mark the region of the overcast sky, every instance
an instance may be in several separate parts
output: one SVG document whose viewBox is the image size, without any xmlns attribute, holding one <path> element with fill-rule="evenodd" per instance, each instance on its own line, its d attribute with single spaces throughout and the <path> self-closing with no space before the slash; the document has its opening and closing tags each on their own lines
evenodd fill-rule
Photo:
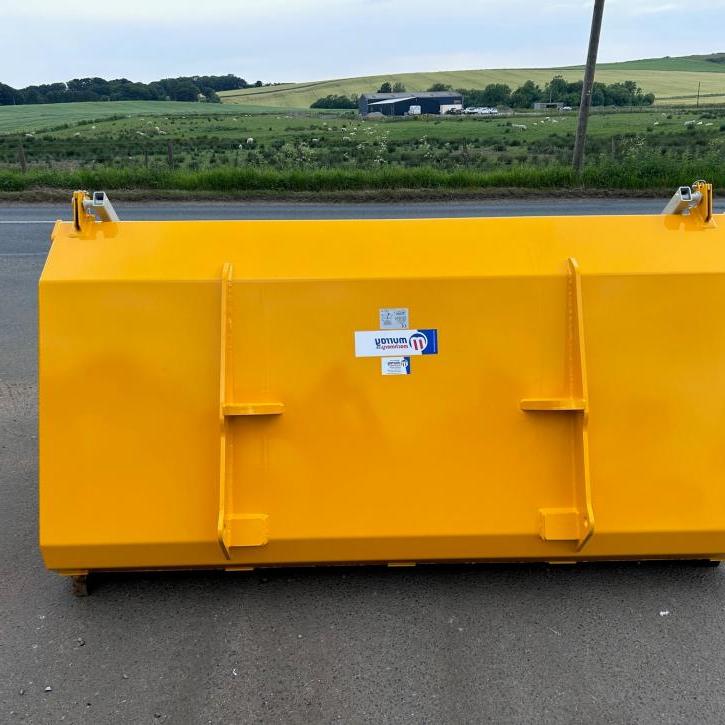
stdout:
<svg viewBox="0 0 725 725">
<path fill-rule="evenodd" d="M 85 76 L 122 77 L 143 81 L 180 75 L 236 73 L 251 81 L 301 81 L 395 72 L 570 65 L 584 62 L 593 0 L 307 0 L 94 0 L 76 4 L 51 0 L 0 0 L 0 81 L 18 87 Z M 599 61 L 725 51 L 725 0 L 606 0 Z"/>
</svg>

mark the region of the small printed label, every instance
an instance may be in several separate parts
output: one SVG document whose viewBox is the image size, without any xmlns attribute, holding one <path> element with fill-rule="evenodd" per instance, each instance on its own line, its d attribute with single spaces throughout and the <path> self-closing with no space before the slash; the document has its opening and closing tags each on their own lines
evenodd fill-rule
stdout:
<svg viewBox="0 0 725 725">
<path fill-rule="evenodd" d="M 409 375 L 411 371 L 410 362 L 410 357 L 387 357 L 381 358 L 381 371 L 382 375 Z"/>
<path fill-rule="evenodd" d="M 438 355 L 437 329 L 421 329 L 419 330 L 401 330 L 387 331 L 383 330 L 371 331 L 358 331 L 354 332 L 356 357 L 381 357 L 423 355 Z"/>
<path fill-rule="evenodd" d="M 381 329 L 407 329 L 409 325 L 409 316 L 407 308 L 381 308 L 379 311 L 379 325 Z"/>
</svg>

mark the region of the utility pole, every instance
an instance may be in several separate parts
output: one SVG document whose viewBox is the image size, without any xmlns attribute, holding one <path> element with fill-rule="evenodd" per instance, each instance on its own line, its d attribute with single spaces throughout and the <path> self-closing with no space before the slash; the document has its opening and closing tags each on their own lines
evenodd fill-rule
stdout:
<svg viewBox="0 0 725 725">
<path fill-rule="evenodd" d="M 700 92 L 701 82 L 698 82 L 697 99 L 696 107 L 699 108 L 700 96 Z"/>
<path fill-rule="evenodd" d="M 573 158 L 573 168 L 578 173 L 582 173 L 588 118 L 591 104 L 591 98 L 601 27 L 604 5 L 604 0 L 594 0 L 594 6 L 588 52 L 579 111 Z"/>
</svg>

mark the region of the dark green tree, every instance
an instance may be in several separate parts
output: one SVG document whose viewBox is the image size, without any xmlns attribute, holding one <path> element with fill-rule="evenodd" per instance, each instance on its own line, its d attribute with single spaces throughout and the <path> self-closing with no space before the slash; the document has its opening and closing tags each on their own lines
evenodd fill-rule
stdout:
<svg viewBox="0 0 725 725">
<path fill-rule="evenodd" d="M 606 85 L 595 81 L 592 88 L 592 106 L 604 106 L 606 102 Z M 579 89 L 579 94 L 575 101 L 570 103 L 569 105 L 579 105 L 581 97 L 581 82 Z"/>
<path fill-rule="evenodd" d="M 542 89 L 531 80 L 528 80 L 511 94 L 511 106 L 518 108 L 527 108 L 532 106 L 534 102 L 542 100 L 543 96 Z"/>
<path fill-rule="evenodd" d="M 480 105 L 489 106 L 506 105 L 510 103 L 511 93 L 511 88 L 505 84 L 497 83 L 499 84 L 490 84 L 485 87 L 483 91 L 482 104 Z"/>
<path fill-rule="evenodd" d="M 146 84 L 135 82 L 122 78 L 107 80 L 96 77 L 76 78 L 63 83 L 37 85 L 14 91 L 9 97 L 7 93 L 0 95 L 0 105 L 47 103 L 78 101 L 153 100 L 173 100 L 196 101 L 202 94 L 208 102 L 218 102 L 217 91 L 250 87 L 244 79 L 232 74 L 222 76 L 199 76 L 164 79 Z"/>
<path fill-rule="evenodd" d="M 546 84 L 544 91 L 544 100 L 555 102 L 565 102 L 569 93 L 569 83 L 560 75 L 556 75 L 550 82 Z"/>
<path fill-rule="evenodd" d="M 13 105 L 16 91 L 8 85 L 0 83 L 0 105 Z"/>
<path fill-rule="evenodd" d="M 354 109 L 358 107 L 358 100 L 357 96 L 350 97 L 343 95 L 336 95 L 332 94 L 319 99 L 318 99 L 311 104 L 310 108 L 327 109 Z"/>
</svg>

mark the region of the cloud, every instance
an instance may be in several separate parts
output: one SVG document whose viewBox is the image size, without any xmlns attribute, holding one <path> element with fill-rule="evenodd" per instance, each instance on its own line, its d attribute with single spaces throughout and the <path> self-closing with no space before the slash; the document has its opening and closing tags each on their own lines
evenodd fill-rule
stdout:
<svg viewBox="0 0 725 725">
<path fill-rule="evenodd" d="M 670 14 L 677 13 L 690 18 L 692 11 L 692 6 L 679 2 L 673 2 L 669 0 L 642 0 L 635 2 L 628 0 L 609 0 L 605 4 L 605 13 L 612 13 L 616 16 L 631 17 L 646 15 Z M 725 0 L 698 0 L 697 13 L 712 10 L 725 10 Z"/>
<path fill-rule="evenodd" d="M 252 81 L 313 80 L 390 72 L 571 65 L 584 62 L 593 0 L 384 0 L 204 0 L 129 0 L 88 3 L 70 13 L 66 4 L 52 0 L 0 0 L 3 4 L 0 40 L 3 58 L 23 57 L 23 63 L 3 63 L 0 80 L 16 86 L 93 75 L 147 80 L 185 74 L 234 72 Z M 606 0 L 600 55 L 602 61 L 708 52 L 722 48 L 721 30 L 725 23 L 725 0 L 698 0 L 698 12 L 707 17 L 707 23 L 697 23 L 697 31 L 682 32 L 694 22 L 689 9 L 670 0 Z M 32 28 L 30 39 L 36 51 L 28 54 L 28 28 Z"/>
</svg>

